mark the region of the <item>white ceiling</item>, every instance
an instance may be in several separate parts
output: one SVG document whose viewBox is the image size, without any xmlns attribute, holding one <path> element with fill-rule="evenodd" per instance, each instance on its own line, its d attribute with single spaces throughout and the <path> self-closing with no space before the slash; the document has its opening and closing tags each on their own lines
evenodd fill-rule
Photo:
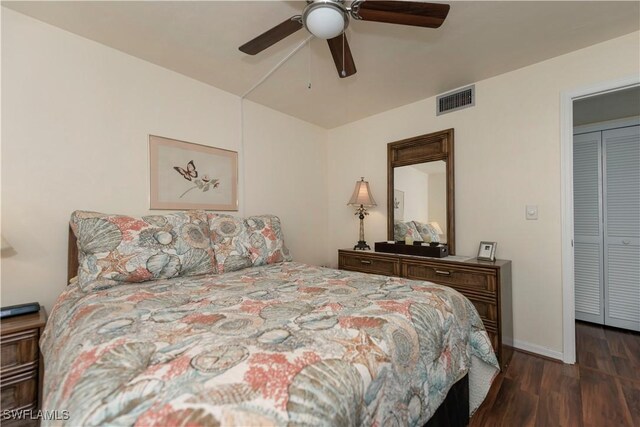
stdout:
<svg viewBox="0 0 640 427">
<path fill-rule="evenodd" d="M 351 22 L 347 33 L 358 72 L 352 77 L 339 79 L 325 41 L 312 39 L 310 49 L 304 47 L 249 96 L 251 100 L 326 128 L 331 128 L 490 77 L 638 30 L 640 26 L 640 2 L 615 2 L 607 1 L 531 2 L 516 1 L 512 2 L 452 2 L 448 18 L 439 30 L 369 22 Z M 245 93 L 308 35 L 302 30 L 252 58 L 238 51 L 238 46 L 302 10 L 304 1 L 233 1 L 193 2 L 169 1 L 119 2 L 12 2 L 2 1 L 3 5 L 48 23 L 238 95 Z"/>
</svg>

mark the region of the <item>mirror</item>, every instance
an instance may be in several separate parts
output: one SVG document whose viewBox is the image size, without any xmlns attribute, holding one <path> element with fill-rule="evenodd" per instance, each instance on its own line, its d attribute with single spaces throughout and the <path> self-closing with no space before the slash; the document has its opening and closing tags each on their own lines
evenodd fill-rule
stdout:
<svg viewBox="0 0 640 427">
<path fill-rule="evenodd" d="M 388 240 L 405 241 L 408 237 L 418 241 L 447 243 L 450 254 L 455 254 L 455 247 L 453 165 L 453 129 L 424 135 L 388 144 Z"/>
<path fill-rule="evenodd" d="M 447 223 L 446 212 L 446 163 L 442 160 L 422 163 L 394 168 L 394 221 L 401 222 L 414 221 L 418 232 L 424 241 L 447 242 L 446 227 Z M 405 240 L 400 230 L 394 225 L 395 240 Z"/>
</svg>

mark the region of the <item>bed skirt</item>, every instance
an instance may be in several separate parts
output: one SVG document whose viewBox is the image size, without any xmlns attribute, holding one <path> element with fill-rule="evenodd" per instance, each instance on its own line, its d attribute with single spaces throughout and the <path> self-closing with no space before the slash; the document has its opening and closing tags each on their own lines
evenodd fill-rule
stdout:
<svg viewBox="0 0 640 427">
<path fill-rule="evenodd" d="M 469 379 L 467 374 L 453 385 L 449 391 L 446 398 L 436 411 L 432 417 L 425 425 L 425 427 L 463 427 L 468 425 L 469 421 Z"/>
</svg>

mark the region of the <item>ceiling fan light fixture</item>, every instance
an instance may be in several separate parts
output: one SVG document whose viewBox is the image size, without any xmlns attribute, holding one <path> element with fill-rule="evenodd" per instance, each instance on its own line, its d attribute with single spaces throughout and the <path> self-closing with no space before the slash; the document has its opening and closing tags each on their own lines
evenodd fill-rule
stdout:
<svg viewBox="0 0 640 427">
<path fill-rule="evenodd" d="M 349 21 L 346 9 L 341 2 L 330 0 L 317 0 L 312 3 L 308 4 L 303 13 L 302 18 L 303 24 L 307 30 L 317 38 L 326 39 L 331 39 L 343 33 L 348 25 Z"/>
</svg>

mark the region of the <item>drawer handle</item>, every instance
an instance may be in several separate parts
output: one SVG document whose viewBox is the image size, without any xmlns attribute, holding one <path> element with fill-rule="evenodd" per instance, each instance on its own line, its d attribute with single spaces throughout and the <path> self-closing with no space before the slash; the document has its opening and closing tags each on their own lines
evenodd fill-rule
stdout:
<svg viewBox="0 0 640 427">
<path fill-rule="evenodd" d="M 15 363 L 17 364 L 3 366 L 0 371 L 0 375 L 5 376 L 5 377 L 14 371 L 20 371 L 31 368 L 37 365 L 38 364 L 38 360 L 35 360 L 21 364 Z"/>
<path fill-rule="evenodd" d="M 17 333 L 9 335 L 2 337 L 1 342 L 2 345 L 12 343 L 17 341 L 21 341 L 29 339 L 37 339 L 38 334 L 38 330 L 32 330 L 30 331 Z"/>
<path fill-rule="evenodd" d="M 435 273 L 439 275 L 451 276 L 451 272 L 449 271 L 439 270 L 435 270 Z"/>
<path fill-rule="evenodd" d="M 368 260 L 360 260 L 361 264 L 370 265 L 372 264 L 372 261 Z"/>
<path fill-rule="evenodd" d="M 27 380 L 34 379 L 37 377 L 37 371 L 34 370 L 34 371 L 23 373 L 10 378 L 0 383 L 0 387 L 4 388 L 9 386 L 14 385 Z"/>
</svg>

